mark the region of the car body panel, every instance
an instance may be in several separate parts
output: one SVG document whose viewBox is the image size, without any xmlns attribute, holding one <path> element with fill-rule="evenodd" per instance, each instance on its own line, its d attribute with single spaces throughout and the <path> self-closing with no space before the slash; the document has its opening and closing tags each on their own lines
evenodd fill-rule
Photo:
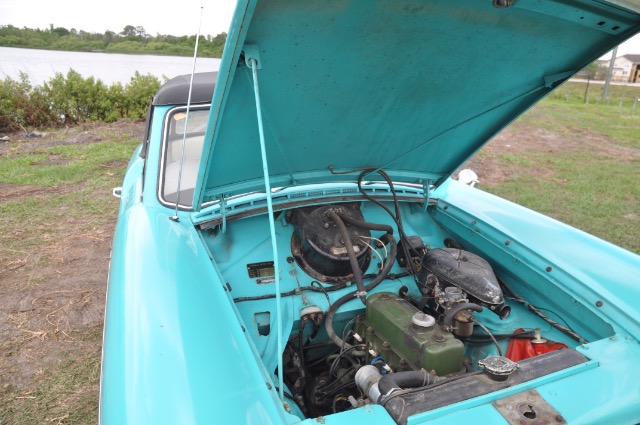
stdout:
<svg viewBox="0 0 640 425">
<path fill-rule="evenodd" d="M 393 179 L 417 183 L 427 180 L 437 183 L 452 172 L 500 130 L 554 88 L 638 30 L 638 16 L 599 2 L 517 0 L 511 7 L 495 8 L 491 1 L 379 2 L 337 0 L 330 2 L 239 1 L 223 55 L 208 131 L 193 205 L 198 210 L 203 202 L 260 189 L 264 186 L 251 70 L 244 63 L 249 51 L 259 59 L 258 74 L 271 186 L 348 180 L 350 175 L 331 173 L 330 166 L 339 172 L 364 167 L 383 168 Z"/>
<path fill-rule="evenodd" d="M 221 283 L 193 227 L 169 220 L 170 213 L 165 210 L 149 210 L 139 204 L 130 208 L 119 223 L 114 240 L 114 256 L 111 261 L 109 295 L 106 313 L 101 413 L 103 423 L 206 423 L 221 416 L 220 408 L 243 399 L 244 410 L 230 409 L 224 416 L 228 423 L 283 423 L 284 413 L 274 408 L 269 381 L 265 380 Z M 216 402 L 211 402 L 211 395 L 215 394 Z M 209 326 L 218 322 L 221 326 Z"/>
<path fill-rule="evenodd" d="M 619 332 L 623 329 L 636 340 L 640 340 L 640 327 L 637 318 L 640 287 L 638 278 L 640 270 L 640 256 L 562 223 L 490 194 L 450 180 L 448 184 L 432 195 L 439 198 L 438 207 L 432 210 L 435 220 L 445 226 L 462 241 L 466 241 L 491 256 L 494 268 L 509 270 L 510 274 L 527 274 L 530 278 L 531 292 L 535 292 L 536 281 L 548 280 L 553 284 L 562 286 L 576 305 L 587 305 L 590 309 L 606 316 L 610 324 L 617 325 L 614 331 Z M 474 211 L 473 218 L 464 211 Z"/>
<path fill-rule="evenodd" d="M 638 29 L 639 15 L 597 1 L 520 1 L 496 13 L 489 2 L 362 2 L 297 3 L 281 1 L 240 1 L 232 24 L 214 93 L 193 210 L 175 209 L 158 199 L 165 116 L 175 105 L 151 105 L 148 144 L 135 150 L 124 179 L 110 267 L 101 377 L 100 420 L 102 425 L 151 424 L 306 424 L 350 425 L 356 422 L 390 425 L 397 423 L 383 405 L 372 403 L 338 413 L 313 416 L 294 403 L 288 383 L 279 399 L 277 311 L 281 313 L 285 343 L 300 327 L 302 310 L 312 305 L 325 312 L 353 287 L 323 293 L 301 289 L 312 279 L 290 259 L 294 229 L 286 214 L 300 207 L 357 203 L 367 221 L 393 224 L 384 210 L 365 199 L 363 192 L 393 209 L 391 187 L 371 174 L 359 192 L 356 174 L 331 174 L 326 167 L 389 166 L 406 232 L 436 248 L 452 237 L 465 249 L 484 257 L 501 278 L 529 302 L 523 304 L 510 299 L 511 315 L 503 320 L 486 308 L 475 317 L 495 333 L 511 333 L 516 328 L 541 329 L 545 337 L 563 344 L 587 357 L 585 362 L 541 377 L 410 416 L 407 424 L 508 424 L 492 403 L 534 388 L 569 424 L 632 424 L 640 422 L 640 374 L 636 364 L 640 354 L 640 257 L 562 223 L 446 177 L 500 129 L 571 73 Z M 250 74 L 239 58 L 249 42 L 258 47 L 268 158 L 273 171 L 271 194 L 264 191 Z M 260 282 L 246 272 L 250 265 L 273 261 L 269 223 L 273 222 L 280 264 L 282 303 L 276 304 L 272 282 Z M 397 291 L 404 285 L 416 297 L 415 281 L 394 263 L 394 278 L 385 280 L 368 294 Z M 409 43 L 411 33 L 426 39 L 425 28 L 457 28 L 466 23 L 449 44 L 436 37 L 427 47 Z M 424 71 L 459 61 L 462 69 L 478 71 L 472 83 L 457 71 L 436 82 L 421 78 Z M 496 66 L 486 49 L 464 44 L 489 23 L 497 27 L 478 39 L 498 48 L 511 59 Z M 542 306 L 584 339 L 577 341 L 530 312 L 528 305 Z M 345 304 L 334 318 L 337 326 L 346 326 L 366 308 L 356 301 Z M 466 346 L 465 355 L 475 360 L 496 354 L 493 345 Z M 408 26 L 396 46 L 387 30 L 374 31 L 381 25 L 398 26 L 405 18 Z M 522 22 L 515 38 L 504 37 L 500 25 L 509 27 Z M 438 21 L 440 11 L 461 7 L 457 17 Z M 502 12 L 532 18 L 531 22 L 494 15 Z M 537 66 L 535 73 L 518 75 L 524 66 Z M 267 197 L 273 198 L 274 216 L 267 214 Z M 594 19 L 606 15 L 608 24 L 602 29 Z M 380 62 L 381 51 L 390 51 L 391 60 Z M 529 36 L 533 45 L 525 49 L 519 42 Z M 321 329 L 316 338 L 326 342 L 327 334 Z M 444 65 L 435 66 L 432 59 L 442 56 Z M 377 90 L 366 90 L 368 76 Z M 339 46 L 340 34 L 352 37 Z M 302 31 L 296 25 L 324 29 Z M 326 93 L 327 105 L 317 99 Z M 464 89 L 475 96 L 459 96 Z M 457 89 L 448 93 L 443 83 Z M 384 12 L 400 5 L 391 15 Z"/>
</svg>

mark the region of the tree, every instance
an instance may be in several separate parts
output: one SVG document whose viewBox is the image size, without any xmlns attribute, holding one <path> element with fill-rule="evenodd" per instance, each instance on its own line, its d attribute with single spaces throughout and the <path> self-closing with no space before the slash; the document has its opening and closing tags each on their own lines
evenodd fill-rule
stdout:
<svg viewBox="0 0 640 425">
<path fill-rule="evenodd" d="M 135 36 L 136 34 L 136 29 L 134 26 L 130 25 L 126 25 L 123 30 L 123 31 L 118 34 L 122 35 L 124 37 Z"/>
<path fill-rule="evenodd" d="M 51 24 L 50 31 L 51 33 L 55 34 L 60 37 L 62 37 L 70 34 L 70 31 L 63 27 L 59 27 L 53 28 L 53 24 Z"/>
<path fill-rule="evenodd" d="M 588 78 L 598 80 L 603 80 L 606 76 L 608 67 L 601 65 L 598 61 L 594 61 L 582 70 L 580 71 L 578 75 L 584 78 Z"/>
</svg>

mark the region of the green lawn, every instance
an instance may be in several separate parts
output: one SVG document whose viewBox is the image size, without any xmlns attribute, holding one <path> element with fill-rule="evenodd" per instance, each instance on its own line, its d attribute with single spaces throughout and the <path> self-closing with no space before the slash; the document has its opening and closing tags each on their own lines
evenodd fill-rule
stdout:
<svg viewBox="0 0 640 425">
<path fill-rule="evenodd" d="M 617 101 L 609 103 L 583 103 L 585 83 L 567 83 L 523 116 L 514 124 L 515 134 L 533 128 L 543 128 L 561 139 L 565 138 L 571 146 L 555 152 L 527 149 L 513 153 L 497 153 L 499 166 L 509 168 L 512 172 L 506 180 L 498 184 L 482 187 L 488 191 L 555 218 L 640 254 L 640 100 L 634 113 L 630 101 L 619 107 L 619 100 L 624 92 L 626 100 L 640 95 L 640 87 L 611 86 L 610 93 Z M 602 87 L 591 85 L 590 91 L 593 95 L 601 93 Z"/>
</svg>

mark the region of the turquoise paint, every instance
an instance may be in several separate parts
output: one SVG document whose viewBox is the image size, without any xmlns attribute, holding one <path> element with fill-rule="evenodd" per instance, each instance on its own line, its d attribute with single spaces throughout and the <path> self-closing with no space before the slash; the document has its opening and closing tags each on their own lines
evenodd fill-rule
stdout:
<svg viewBox="0 0 640 425">
<path fill-rule="evenodd" d="M 209 259 L 192 227 L 169 221 L 170 211 L 148 210 L 139 205 L 132 208 L 118 226 L 114 241 L 114 256 L 111 262 L 108 303 L 106 313 L 102 383 L 101 418 L 102 424 L 183 423 L 205 423 L 217 420 L 226 406 L 242 400 L 245 410 L 231 409 L 223 415 L 229 422 L 280 423 L 285 415 L 276 407 L 240 325 L 225 296 L 222 284 L 214 272 Z"/>
<path fill-rule="evenodd" d="M 332 175 L 326 167 L 389 166 L 394 179 L 420 185 L 400 190 L 404 228 L 435 248 L 452 236 L 488 260 L 517 293 L 560 314 L 590 343 L 579 345 L 511 302 L 512 316 L 504 322 L 487 311 L 476 316 L 494 332 L 509 332 L 514 327 L 541 327 L 549 338 L 567 343 L 589 358 L 589 362 L 518 386 L 410 417 L 410 424 L 506 423 L 490 402 L 533 387 L 571 423 L 637 423 L 640 419 L 640 377 L 636 363 L 640 356 L 639 257 L 568 226 L 443 177 L 548 90 L 548 83 L 587 63 L 640 28 L 638 16 L 599 2 L 517 1 L 513 8 L 493 9 L 490 2 L 375 2 L 337 0 L 327 3 L 275 1 L 240 1 L 230 30 L 208 126 L 194 204 L 199 212 L 179 211 L 180 223 L 170 222 L 173 210 L 159 204 L 157 193 L 163 116 L 172 106 L 155 107 L 146 162 L 135 151 L 125 176 L 110 270 L 103 353 L 100 420 L 102 424 L 249 423 L 350 425 L 354 423 L 395 424 L 383 407 L 371 405 L 338 414 L 306 419 L 290 399 L 290 414 L 278 399 L 275 369 L 282 356 L 275 337 L 277 301 L 273 299 L 233 303 L 234 298 L 270 294 L 276 285 L 259 285 L 247 278 L 246 263 L 273 260 L 263 181 L 259 180 L 258 130 L 248 69 L 236 67 L 245 42 L 258 46 L 262 67 L 260 73 L 267 159 L 273 165 L 270 185 L 283 188 L 271 193 L 274 211 L 347 199 L 361 201 L 350 174 Z M 298 286 L 288 267 L 294 267 L 303 287 L 311 280 L 298 266 L 286 263 L 293 228 L 278 216 L 273 227 L 282 270 L 281 291 L 291 291 Z M 326 310 L 329 304 L 322 293 L 305 292 L 281 299 L 285 338 L 298 328 L 300 310 L 308 303 Z M 337 330 L 364 309 L 361 303 L 350 302 L 335 317 Z M 410 277 L 384 282 L 371 294 L 407 286 L 413 296 L 419 295 Z M 365 202 L 361 206 L 367 221 L 390 222 L 382 209 Z M 259 335 L 254 313 L 271 312 L 271 334 Z M 193 226 L 221 223 L 221 197 L 227 222 L 225 232 Z M 429 195 L 433 204 L 424 211 L 422 186 L 441 182 Z M 496 354 L 493 345 L 467 350 L 474 358 Z M 366 189 L 388 201 L 389 189 L 377 182 Z M 329 294 L 331 303 L 353 289 L 348 288 Z M 609 24 L 600 28 L 596 21 L 605 17 Z M 257 191 L 234 199 L 228 195 Z M 489 24 L 489 33 L 476 33 Z M 327 339 L 322 329 L 316 339 Z"/>
<path fill-rule="evenodd" d="M 576 301 L 576 307 L 585 306 L 589 310 L 605 317 L 616 330 L 630 333 L 636 340 L 640 340 L 640 325 L 637 320 L 639 309 L 637 301 L 640 297 L 640 286 L 637 281 L 640 274 L 640 256 L 545 216 L 484 192 L 451 180 L 432 195 L 439 198 L 438 207 L 433 210 L 434 219 L 445 226 L 463 241 L 467 241 L 492 259 L 493 264 L 515 273 L 530 275 L 530 284 L 537 282 L 558 286 Z M 538 291 L 534 286 L 526 291 L 534 293 Z M 603 301 L 603 307 L 596 307 L 596 301 Z M 599 333 L 608 333 L 601 325 Z M 476 225 L 470 226 L 471 221 L 476 221 Z M 552 267 L 548 273 L 546 267 Z M 504 245 L 508 239 L 510 244 Z"/>
<path fill-rule="evenodd" d="M 251 147 L 258 145 L 258 131 L 253 102 L 250 69 L 237 62 L 244 45 L 252 45 L 260 52 L 260 74 L 265 136 L 273 186 L 315 182 L 348 181 L 353 176 L 330 174 L 329 165 L 341 171 L 363 167 L 383 167 L 396 180 L 401 173 L 413 175 L 412 183 L 429 173 L 441 180 L 505 126 L 560 83 L 638 30 L 638 16 L 595 2 L 546 1 L 544 7 L 534 0 L 517 0 L 516 7 L 494 8 L 491 1 L 447 1 L 417 2 L 336 0 L 329 3 L 280 1 L 240 2 L 236 18 L 241 24 L 228 39 L 214 100 L 203 165 L 195 204 L 225 196 L 263 188 L 260 153 Z"/>
<path fill-rule="evenodd" d="M 270 234 L 272 247 L 272 254 L 269 258 L 273 258 L 274 264 L 274 283 L 276 295 L 276 340 L 277 340 L 275 353 L 282 353 L 284 348 L 282 338 L 282 317 L 280 293 L 280 264 L 279 266 L 277 243 L 275 236 L 275 226 L 273 214 L 274 214 L 271 195 L 271 187 L 269 181 L 269 172 L 265 146 L 264 133 L 258 76 L 258 71 L 259 66 L 257 57 L 247 57 L 246 59 L 252 69 L 256 111 L 258 126 L 260 137 L 260 145 L 262 164 L 269 221 Z M 284 390 L 283 375 L 281 372 L 278 377 L 280 400 L 284 402 Z M 283 371 L 282 357 L 278 355 L 277 358 L 278 369 Z"/>
</svg>

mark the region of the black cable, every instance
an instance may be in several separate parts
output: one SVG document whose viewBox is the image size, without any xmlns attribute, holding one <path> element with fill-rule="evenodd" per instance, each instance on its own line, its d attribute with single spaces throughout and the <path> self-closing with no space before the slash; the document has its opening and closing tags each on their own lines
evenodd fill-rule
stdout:
<svg viewBox="0 0 640 425">
<path fill-rule="evenodd" d="M 276 298 L 276 294 L 268 294 L 264 295 L 247 297 L 241 297 L 235 298 L 232 300 L 236 303 L 238 302 L 251 301 L 267 299 Z M 281 297 L 285 297 L 290 296 L 297 294 L 300 290 L 304 290 L 310 287 L 304 287 L 302 288 L 286 292 L 280 294 Z"/>
<path fill-rule="evenodd" d="M 526 331 L 522 332 L 509 334 L 492 334 L 496 340 L 513 339 L 529 339 L 535 335 L 535 331 Z M 468 344 L 477 345 L 493 343 L 492 339 L 487 335 L 473 334 L 468 337 L 460 338 L 464 342 Z"/>
<path fill-rule="evenodd" d="M 401 278 L 404 277 L 410 276 L 410 273 L 406 272 L 403 272 L 399 273 L 389 273 L 386 278 L 385 280 L 396 280 Z M 368 279 L 374 278 L 378 275 L 376 274 L 367 274 L 363 276 L 363 278 Z"/>
<path fill-rule="evenodd" d="M 325 329 L 330 339 L 339 347 L 350 347 L 350 345 L 345 343 L 335 332 L 333 328 L 333 318 L 336 312 L 341 306 L 354 298 L 356 292 L 352 292 L 345 295 L 338 299 L 327 311 L 325 318 Z M 390 270 L 394 264 L 397 253 L 397 247 L 394 237 L 388 234 L 384 234 L 381 239 L 382 241 L 390 244 L 390 250 L 389 259 L 375 279 L 365 286 L 365 291 L 369 292 L 385 279 Z"/>
<path fill-rule="evenodd" d="M 336 408 L 336 404 L 339 397 L 344 397 L 344 395 L 338 394 L 333 398 L 332 407 L 332 412 L 334 413 L 338 413 Z M 345 398 L 346 401 L 348 401 L 348 398 Z"/>
<path fill-rule="evenodd" d="M 364 304 L 365 302 L 366 291 L 365 289 L 362 276 L 362 271 L 358 262 L 350 236 L 343 220 L 333 211 L 329 211 L 329 217 L 334 221 L 343 240 L 347 252 L 353 275 L 357 288 L 357 295 Z"/>
<path fill-rule="evenodd" d="M 312 282 L 311 280 L 310 286 L 313 287 L 315 282 L 315 285 L 316 283 L 318 287 L 325 296 L 327 300 L 329 309 L 331 307 L 331 303 L 330 298 L 327 291 L 318 281 L 314 280 Z"/>
<path fill-rule="evenodd" d="M 531 304 L 523 298 L 515 294 L 515 292 L 509 288 L 503 280 L 496 276 L 502 288 L 511 295 L 510 299 L 520 303 L 526 307 L 530 311 L 561 332 L 580 343 L 587 343 L 588 341 L 572 329 L 569 326 L 565 320 L 557 313 L 551 310 L 543 308 L 539 308 Z M 545 310 L 551 312 L 562 320 L 567 325 L 564 326 L 545 315 L 539 310 Z"/>
<path fill-rule="evenodd" d="M 393 234 L 393 229 L 390 225 L 382 224 L 372 223 L 357 219 L 345 214 L 341 213 L 336 213 L 343 221 L 353 225 L 353 226 L 358 227 L 362 229 L 384 231 L 389 234 Z"/>
<path fill-rule="evenodd" d="M 327 355 L 315 360 L 307 365 L 308 368 L 311 368 L 325 361 L 330 356 L 337 353 L 334 352 L 338 350 L 338 348 L 337 348 L 331 352 Z M 330 343 L 333 345 L 333 342 Z"/>
<path fill-rule="evenodd" d="M 301 365 L 302 370 L 306 373 L 307 368 L 306 370 L 305 360 L 302 341 L 304 330 L 308 321 L 305 316 L 305 319 L 301 320 L 299 327 L 297 339 L 298 341 L 298 352 L 300 357 Z"/>
<path fill-rule="evenodd" d="M 370 168 L 361 172 L 358 178 L 357 185 L 362 196 L 384 209 L 389 214 L 396 224 L 401 241 L 403 241 L 402 248 L 410 270 L 410 273 L 413 277 L 416 284 L 418 284 L 415 267 L 411 259 L 410 244 L 404 230 L 400 213 L 400 209 L 396 191 L 391 179 L 384 170 L 378 170 L 374 168 Z M 365 176 L 372 172 L 376 172 L 382 176 L 389 186 L 392 195 L 395 211 L 395 215 L 390 209 L 380 202 L 367 194 L 362 187 L 362 181 Z M 420 254 L 414 251 L 419 256 Z"/>
<path fill-rule="evenodd" d="M 498 355 L 502 357 L 503 353 L 500 346 L 498 342 L 494 336 L 487 327 L 475 319 L 475 318 L 471 317 L 472 322 L 473 321 L 485 331 L 488 336 L 489 336 L 496 347 L 498 352 Z"/>
<path fill-rule="evenodd" d="M 329 373 L 330 378 L 334 375 L 335 369 L 338 365 L 341 358 L 347 353 L 353 350 L 358 348 L 362 349 L 366 349 L 366 345 L 364 344 L 357 344 L 345 349 L 339 353 L 332 363 Z M 336 380 L 339 379 L 336 375 Z"/>
<path fill-rule="evenodd" d="M 334 346 L 333 342 L 331 341 L 326 341 L 321 343 L 311 344 L 305 345 L 303 349 L 305 350 L 309 350 L 319 348 L 330 346 Z"/>
<path fill-rule="evenodd" d="M 343 289 L 348 286 L 345 284 L 333 285 L 329 287 L 324 287 L 317 281 L 313 281 L 311 285 L 298 288 L 297 289 L 281 293 L 280 296 L 285 297 L 296 295 L 303 291 L 306 291 L 323 292 L 326 296 L 327 292 L 331 292 Z M 233 299 L 234 302 L 254 301 L 259 300 L 276 298 L 276 294 L 268 294 L 264 295 L 245 297 L 238 297 Z M 315 282 L 321 289 L 316 288 L 313 284 Z"/>
</svg>

